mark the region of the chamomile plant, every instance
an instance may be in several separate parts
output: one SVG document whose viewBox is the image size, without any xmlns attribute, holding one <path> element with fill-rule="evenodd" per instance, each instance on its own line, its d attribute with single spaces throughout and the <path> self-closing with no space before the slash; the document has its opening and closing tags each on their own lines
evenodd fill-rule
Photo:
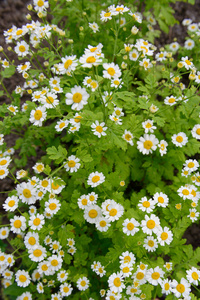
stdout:
<svg viewBox="0 0 200 300">
<path fill-rule="evenodd" d="M 4 296 L 11 300 L 43 300 L 78 299 L 152 299 L 163 296 L 168 300 L 179 299 L 197 299 L 200 295 L 198 288 L 200 277 L 199 265 L 200 259 L 200 248 L 187 244 L 184 235 L 187 228 L 199 221 L 200 177 L 199 165 L 200 141 L 200 97 L 198 92 L 200 82 L 199 45 L 200 25 L 188 19 L 183 20 L 183 26 L 187 26 L 188 36 L 182 46 L 177 40 L 159 49 L 154 45 L 154 38 L 159 36 L 158 24 L 165 32 L 167 25 L 175 23 L 169 7 L 159 2 L 157 11 L 153 1 L 149 1 L 149 5 L 142 15 L 139 8 L 130 1 L 119 3 L 111 1 L 102 2 L 94 1 L 34 0 L 28 6 L 28 22 L 20 28 L 13 26 L 4 32 L 5 41 L 18 58 L 12 62 L 4 48 L 0 47 L 0 66 L 1 86 L 0 95 L 7 99 L 0 109 L 0 179 L 5 180 L 10 177 L 13 181 L 13 189 L 4 193 L 5 198 L 2 202 L 2 208 L 5 212 L 0 229 L 0 271 Z M 12 91 L 5 85 L 14 76 L 20 76 L 21 84 Z M 15 145 L 10 149 L 5 140 L 11 133 Z M 160 10 L 164 16 L 162 20 L 159 16 Z"/>
</svg>

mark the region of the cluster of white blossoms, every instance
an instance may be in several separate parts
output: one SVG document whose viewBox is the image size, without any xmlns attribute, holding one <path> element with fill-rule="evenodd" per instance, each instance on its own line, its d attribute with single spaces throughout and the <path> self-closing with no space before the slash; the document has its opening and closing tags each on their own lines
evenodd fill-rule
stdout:
<svg viewBox="0 0 200 300">
<path fill-rule="evenodd" d="M 146 39 L 141 38 L 138 26 L 142 21 L 142 15 L 138 12 L 133 12 L 125 5 L 111 5 L 99 15 L 103 24 L 110 20 L 125 33 L 125 23 L 134 24 L 127 34 L 131 37 L 118 43 L 119 32 L 115 31 L 116 45 L 113 44 L 113 58 L 105 55 L 108 45 L 105 37 L 104 44 L 97 42 L 96 33 L 100 32 L 99 25 L 95 22 L 86 24 L 90 33 L 96 37 L 84 49 L 80 49 L 79 56 L 74 53 L 73 40 L 67 39 L 71 46 L 62 53 L 62 47 L 53 55 L 55 48 L 51 41 L 55 40 L 59 43 L 66 33 L 56 25 L 43 24 L 38 21 L 31 21 L 20 28 L 14 26 L 3 33 L 7 44 L 14 43 L 13 50 L 22 61 L 15 69 L 24 80 L 24 86 L 16 86 L 14 92 L 18 99 L 28 94 L 31 101 L 24 103 L 21 107 L 15 103 L 7 106 L 7 112 L 12 121 L 25 115 L 35 133 L 42 131 L 46 120 L 50 120 L 54 137 L 69 146 L 69 155 L 52 175 L 47 176 L 45 165 L 41 162 L 37 162 L 32 169 L 34 176 L 29 175 L 29 171 L 21 169 L 16 172 L 16 186 L 1 206 L 9 216 L 9 224 L 0 228 L 0 240 L 6 240 L 11 235 L 20 238 L 26 253 L 26 259 L 32 263 L 28 272 L 23 265 L 14 273 L 13 268 L 18 257 L 18 249 L 11 254 L 6 254 L 1 248 L 0 253 L 0 272 L 3 286 L 8 287 L 14 282 L 21 288 L 36 286 L 34 294 L 27 291 L 18 296 L 16 300 L 31 300 L 45 293 L 46 287 L 52 287 L 51 300 L 60 300 L 78 291 L 83 292 L 89 288 L 88 272 L 82 266 L 79 260 L 83 253 L 79 253 L 79 239 L 87 228 L 96 229 L 95 236 L 113 238 L 119 233 L 124 241 L 123 249 L 116 249 L 116 255 L 119 260 L 111 272 L 108 265 L 113 262 L 104 263 L 104 257 L 95 257 L 93 251 L 84 262 L 106 283 L 107 274 L 107 291 L 102 289 L 100 293 L 106 300 L 125 299 L 124 294 L 129 299 L 145 299 L 144 285 L 148 283 L 155 287 L 159 287 L 163 294 L 190 300 L 191 285 L 199 286 L 200 280 L 200 272 L 197 267 L 188 267 L 183 277 L 178 281 L 171 278 L 176 272 L 176 265 L 172 271 L 172 263 L 157 259 L 157 250 L 164 253 L 164 249 L 173 247 L 175 233 L 161 213 L 168 208 L 173 196 L 164 189 L 152 191 L 154 184 L 148 186 L 150 196 L 142 194 L 137 201 L 123 198 L 123 193 L 116 191 L 117 199 L 106 186 L 111 185 L 112 174 L 118 181 L 117 165 L 113 164 L 112 171 L 104 173 L 104 158 L 106 161 L 107 149 L 95 166 L 95 157 L 92 171 L 90 164 L 84 163 L 84 151 L 81 144 L 81 138 L 88 142 L 88 154 L 94 145 L 100 148 L 101 142 L 112 144 L 111 133 L 132 154 L 136 150 L 139 158 L 147 155 L 151 157 L 143 157 L 148 163 L 153 155 L 163 162 L 168 150 L 184 151 L 192 138 L 200 141 L 200 126 L 193 118 L 188 132 L 181 125 L 169 135 L 162 124 L 164 119 L 163 110 L 172 113 L 190 100 L 180 72 L 174 69 L 167 74 L 170 88 L 160 101 L 154 93 L 151 98 L 145 86 L 139 86 L 132 92 L 136 80 L 130 83 L 128 78 L 132 69 L 144 74 L 144 83 L 154 65 L 166 64 L 159 70 L 166 71 L 167 63 L 173 62 L 173 56 L 180 46 L 176 41 L 168 46 L 171 52 L 161 48 L 158 52 L 156 47 Z M 188 183 L 176 188 L 180 203 L 176 204 L 176 209 L 181 210 L 182 204 L 191 201 L 191 208 L 188 208 L 187 216 L 193 223 L 199 219 L 198 204 L 200 197 L 199 187 L 200 183 L 199 162 L 195 159 L 186 159 L 182 169 L 181 174 Z M 176 68 L 189 74 L 189 78 L 197 87 L 200 83 L 200 73 L 188 54 L 180 59 Z M 40 73 L 35 69 L 34 60 L 38 56 L 33 53 L 44 43 L 50 47 L 52 55 L 44 61 Z M 8 167 L 13 153 L 13 148 L 0 152 L 0 179 L 4 179 L 9 173 Z M 122 163 L 119 189 L 124 190 L 125 181 L 134 186 L 133 174 L 123 177 L 125 162 L 125 152 L 120 150 Z M 39 17 L 44 17 L 49 7 L 49 1 L 33 0 L 33 6 Z M 200 36 L 200 26 L 188 19 L 182 22 L 193 35 Z M 83 226 L 72 229 L 76 221 L 70 216 L 79 212 L 83 220 Z M 185 41 L 184 48 L 189 51 L 195 47 L 195 42 L 190 38 Z M 146 18 L 150 32 L 157 21 L 149 14 Z M 78 193 L 73 204 L 73 197 L 65 199 L 68 187 Z M 136 237 L 139 254 L 127 250 Z M 10 68 L 11 63 L 6 57 L 0 63 L 5 72 Z M 68 181 L 66 185 L 54 174 L 59 171 Z M 4 135 L 0 133 L 0 145 L 4 150 Z M 81 274 L 75 274 L 74 267 L 81 270 Z M 69 216 L 65 218 L 65 210 L 69 207 Z M 67 225 L 72 226 L 68 238 Z M 53 229 L 53 221 L 59 222 Z M 74 142 L 78 147 L 70 148 Z M 167 127 L 172 120 L 166 120 Z M 84 191 L 79 194 L 78 187 Z M 86 160 L 91 158 L 86 154 Z"/>
</svg>

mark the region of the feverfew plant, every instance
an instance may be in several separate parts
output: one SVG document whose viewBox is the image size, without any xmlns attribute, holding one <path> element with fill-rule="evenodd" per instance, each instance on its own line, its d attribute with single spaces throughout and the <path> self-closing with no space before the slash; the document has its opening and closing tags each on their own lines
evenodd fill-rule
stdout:
<svg viewBox="0 0 200 300">
<path fill-rule="evenodd" d="M 7 97 L 7 102 L 0 106 L 0 115 L 3 119 L 0 123 L 0 179 L 12 178 L 14 187 L 12 191 L 5 191 L 6 196 L 1 208 L 5 210 L 0 231 L 0 271 L 4 293 L 9 299 L 26 300 L 43 299 L 58 300 L 68 297 L 72 299 L 155 299 L 164 295 L 166 300 L 181 299 L 196 299 L 200 294 L 198 287 L 200 279 L 200 247 L 194 248 L 183 237 L 185 231 L 194 222 L 199 222 L 200 175 L 199 171 L 200 109 L 199 103 L 200 65 L 198 61 L 200 26 L 190 20 L 183 20 L 183 25 L 188 27 L 188 37 L 182 46 L 176 41 L 159 49 L 154 44 L 154 38 L 161 33 L 153 27 L 158 23 L 165 32 L 167 25 L 175 22 L 169 7 L 158 5 L 164 16 L 161 20 L 152 0 L 147 6 L 147 11 L 141 14 L 138 8 L 128 1 L 122 4 L 109 1 L 105 3 L 72 1 L 34 0 L 27 8 L 38 16 L 36 21 L 28 14 L 28 22 L 20 28 L 14 26 L 3 33 L 9 50 L 17 55 L 18 60 L 12 61 L 1 46 L 1 85 L 0 96 Z M 21 76 L 22 84 L 9 93 L 5 79 L 14 76 Z M 16 144 L 11 148 L 7 148 L 6 139 L 11 134 Z M 148 11 L 153 6 L 152 14 Z M 29 161 L 31 156 L 35 163 Z"/>
</svg>

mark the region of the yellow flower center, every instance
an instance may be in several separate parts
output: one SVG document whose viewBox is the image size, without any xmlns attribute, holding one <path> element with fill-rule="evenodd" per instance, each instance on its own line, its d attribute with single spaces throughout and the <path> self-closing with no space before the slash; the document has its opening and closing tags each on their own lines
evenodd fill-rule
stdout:
<svg viewBox="0 0 200 300">
<path fill-rule="evenodd" d="M 63 290 L 65 293 L 69 292 L 69 287 L 65 286 L 64 288 L 63 286 Z"/>
<path fill-rule="evenodd" d="M 142 272 L 138 272 L 136 276 L 136 277 L 138 280 L 142 280 L 144 277 L 144 273 Z"/>
<path fill-rule="evenodd" d="M 88 214 L 90 218 L 96 218 L 98 214 L 97 210 L 93 209 L 91 209 Z"/>
<path fill-rule="evenodd" d="M 44 5 L 44 1 L 42 0 L 38 0 L 37 4 L 40 8 L 41 7 Z"/>
<path fill-rule="evenodd" d="M 111 13 L 112 12 L 108 12 L 104 14 L 104 17 L 110 17 Z"/>
<path fill-rule="evenodd" d="M 130 134 L 125 134 L 125 139 L 128 141 L 130 141 L 132 137 L 131 136 Z"/>
<path fill-rule="evenodd" d="M 149 201 L 145 201 L 141 204 L 145 207 L 148 208 L 150 206 L 150 202 Z"/>
<path fill-rule="evenodd" d="M 102 126 L 98 125 L 100 126 L 96 126 L 96 131 L 100 133 L 104 131 L 103 130 Z"/>
<path fill-rule="evenodd" d="M 175 98 L 172 97 L 168 99 L 169 104 L 170 103 L 174 103 L 176 101 Z"/>
<path fill-rule="evenodd" d="M 2 230 L 1 234 L 4 236 L 5 236 L 7 232 L 5 231 L 7 230 Z"/>
<path fill-rule="evenodd" d="M 169 283 L 165 283 L 164 288 L 166 291 L 169 290 L 170 287 Z"/>
<path fill-rule="evenodd" d="M 195 216 L 195 212 L 191 212 L 190 215 L 193 219 Z"/>
<path fill-rule="evenodd" d="M 189 195 L 189 191 L 187 189 L 183 189 L 182 192 L 183 195 Z"/>
<path fill-rule="evenodd" d="M 36 110 L 34 114 L 34 118 L 37 120 L 40 120 L 42 116 L 42 111 L 40 110 Z"/>
<path fill-rule="evenodd" d="M 94 183 L 98 182 L 100 180 L 100 176 L 96 175 L 94 177 L 93 175 L 92 182 Z"/>
<path fill-rule="evenodd" d="M 164 232 L 161 234 L 161 239 L 164 240 L 166 240 L 168 237 L 168 233 Z"/>
<path fill-rule="evenodd" d="M 40 225 L 40 221 L 41 222 L 40 218 L 36 218 L 33 220 L 33 224 L 36 226 Z"/>
<path fill-rule="evenodd" d="M 151 277 L 152 275 L 152 279 L 156 280 L 160 278 L 160 273 L 159 272 L 156 272 L 152 273 Z"/>
<path fill-rule="evenodd" d="M 28 243 L 33 246 L 34 245 L 36 244 L 36 239 L 33 237 L 31 237 L 28 239 Z"/>
<path fill-rule="evenodd" d="M 185 290 L 185 286 L 183 284 L 179 284 L 176 286 L 176 290 L 181 293 L 184 293 Z"/>
<path fill-rule="evenodd" d="M 196 131 L 197 134 L 200 135 L 200 129 L 199 127 Z"/>
<path fill-rule="evenodd" d="M 93 56 L 91 56 L 87 58 L 86 61 L 88 63 L 95 63 L 96 62 L 96 58 Z"/>
<path fill-rule="evenodd" d="M 191 65 L 191 62 L 190 61 L 186 59 L 185 62 L 187 65 Z"/>
<path fill-rule="evenodd" d="M 5 165 L 8 161 L 5 159 L 4 159 L 0 161 L 0 165 Z"/>
<path fill-rule="evenodd" d="M 145 149 L 149 150 L 149 148 L 150 150 L 153 145 L 152 141 L 148 140 L 146 140 L 143 144 Z"/>
<path fill-rule="evenodd" d="M 5 170 L 0 170 L 0 175 L 4 175 L 5 174 Z"/>
<path fill-rule="evenodd" d="M 148 220 L 147 222 L 147 226 L 149 229 L 153 229 L 155 226 L 156 225 L 154 220 Z"/>
<path fill-rule="evenodd" d="M 80 285 L 84 287 L 86 285 L 86 281 L 82 280 L 80 284 Z"/>
<path fill-rule="evenodd" d="M 160 196 L 158 198 L 158 202 L 160 203 L 164 203 L 164 198 Z"/>
<path fill-rule="evenodd" d="M 94 81 L 92 81 L 91 84 L 92 88 L 96 89 L 95 88 L 97 87 L 97 83 Z"/>
<path fill-rule="evenodd" d="M 73 98 L 73 102 L 76 103 L 80 103 L 82 99 L 82 94 L 77 92 L 77 93 L 74 94 L 72 98 Z"/>
<path fill-rule="evenodd" d="M 130 55 L 134 58 L 137 58 L 137 53 L 134 52 Z"/>
<path fill-rule="evenodd" d="M 176 139 L 177 142 L 180 143 L 183 141 L 183 137 L 181 136 L 177 136 Z"/>
<path fill-rule="evenodd" d="M 52 183 L 51 187 L 52 185 L 52 189 L 57 190 L 60 186 L 57 184 Z"/>
<path fill-rule="evenodd" d="M 23 192 L 24 197 L 26 198 L 30 198 L 32 195 L 30 190 L 28 189 L 24 189 Z"/>
<path fill-rule="evenodd" d="M 200 279 L 199 278 L 198 274 L 195 272 L 194 272 L 191 274 L 193 279 L 196 280 Z"/>
<path fill-rule="evenodd" d="M 76 163 L 75 161 L 71 160 L 68 162 L 68 166 L 71 168 L 75 167 Z"/>
<path fill-rule="evenodd" d="M 15 205 L 15 201 L 14 200 L 10 200 L 8 203 L 8 204 L 9 207 L 13 207 Z"/>
<path fill-rule="evenodd" d="M 124 259 L 124 263 L 128 263 L 132 261 L 131 260 L 130 256 L 125 256 Z"/>
<path fill-rule="evenodd" d="M 44 271 L 48 270 L 48 266 L 45 264 L 43 264 L 41 268 L 43 271 Z"/>
<path fill-rule="evenodd" d="M 21 52 L 25 52 L 26 49 L 24 45 L 20 45 L 19 48 L 20 53 Z"/>
<path fill-rule="evenodd" d="M 33 255 L 36 257 L 40 257 L 43 253 L 40 249 L 36 249 L 33 251 Z"/>
<path fill-rule="evenodd" d="M 51 261 L 51 265 L 53 266 L 57 266 L 58 265 L 58 261 L 55 259 Z"/>
<path fill-rule="evenodd" d="M 116 287 L 117 287 L 121 286 L 121 282 L 119 277 L 116 277 L 113 282 Z"/>
<path fill-rule="evenodd" d="M 48 96 L 48 99 L 46 96 L 46 101 L 49 105 L 50 104 L 54 103 L 54 98 L 50 96 Z"/>
<path fill-rule="evenodd" d="M 81 200 L 81 202 L 83 205 L 87 205 L 87 199 L 85 198 Z"/>
<path fill-rule="evenodd" d="M 153 240 L 149 240 L 148 242 L 148 246 L 153 247 L 154 245 L 154 241 Z"/>
<path fill-rule="evenodd" d="M 97 47 L 94 47 L 90 49 L 90 52 L 95 52 L 97 49 Z"/>
<path fill-rule="evenodd" d="M 24 275 L 20 275 L 19 278 L 20 283 L 21 282 L 25 282 L 27 279 L 28 278 Z"/>
<path fill-rule="evenodd" d="M 117 213 L 117 209 L 114 209 L 114 208 L 110 210 L 109 213 L 110 216 L 115 216 Z"/>
<path fill-rule="evenodd" d="M 23 225 L 22 224 L 21 220 L 15 220 L 13 224 L 15 228 L 19 228 Z"/>
<path fill-rule="evenodd" d="M 71 66 L 73 62 L 71 59 L 70 59 L 66 60 L 66 62 L 64 64 L 64 68 L 66 69 L 70 68 L 68 67 Z"/>
<path fill-rule="evenodd" d="M 103 220 L 102 221 L 101 220 L 99 224 L 101 227 L 105 227 L 107 223 L 105 223 L 107 222 Z"/>
<path fill-rule="evenodd" d="M 115 69 L 111 67 L 107 69 L 107 71 L 109 75 L 114 76 L 115 74 Z"/>
<path fill-rule="evenodd" d="M 57 207 L 56 203 L 51 203 L 49 206 L 50 211 L 51 210 L 55 210 Z"/>
<path fill-rule="evenodd" d="M 124 272 L 122 273 L 127 273 L 131 270 L 130 269 L 129 267 L 124 267 L 122 271 Z"/>
<path fill-rule="evenodd" d="M 127 229 L 131 231 L 132 230 L 134 229 L 134 224 L 132 223 L 128 223 L 127 225 Z"/>
</svg>

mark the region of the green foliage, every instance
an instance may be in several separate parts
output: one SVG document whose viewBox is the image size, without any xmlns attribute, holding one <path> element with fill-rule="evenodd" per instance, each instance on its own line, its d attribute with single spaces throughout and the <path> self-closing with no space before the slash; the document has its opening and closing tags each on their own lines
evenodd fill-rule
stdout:
<svg viewBox="0 0 200 300">
<path fill-rule="evenodd" d="M 74 300 L 85 299 L 100 299 L 100 290 L 106 300 L 110 290 L 113 298 L 128 299 L 128 289 L 136 289 L 138 299 L 162 298 L 164 288 L 162 283 L 164 279 L 175 280 L 179 283 L 188 280 L 188 286 L 196 284 L 189 273 L 192 269 L 199 277 L 200 247 L 195 248 L 185 239 L 185 233 L 192 223 L 199 221 L 199 173 L 200 107 L 199 84 L 200 80 L 199 45 L 199 29 L 192 31 L 188 30 L 188 37 L 194 41 L 194 47 L 188 50 L 185 45 L 176 50 L 170 45 L 162 45 L 163 49 L 155 49 L 154 40 L 176 23 L 170 0 L 156 1 L 151 0 L 134 2 L 124 1 L 124 6 L 118 6 L 118 2 L 49 0 L 44 2 L 49 4 L 48 10 L 39 8 L 34 2 L 33 7 L 37 13 L 40 23 L 29 23 L 11 35 L 12 30 L 6 33 L 13 43 L 13 51 L 17 53 L 20 62 L 11 62 L 1 48 L 0 95 L 7 98 L 0 108 L 0 180 L 8 175 L 13 181 L 13 190 L 5 191 L 6 197 L 0 233 L 0 263 L 8 253 L 13 255 L 14 264 L 5 266 L 14 272 L 10 281 L 2 271 L 3 298 L 11 300 L 25 297 L 25 292 L 30 292 L 33 300 L 59 298 L 57 293 Z M 16 73 L 24 79 L 24 85 L 9 93 L 6 83 Z M 185 286 L 184 298 L 198 299 L 200 293 Z M 20 270 L 29 274 L 31 283 L 24 282 L 17 275 Z M 170 300 L 177 299 L 175 287 L 165 299 Z M 29 50 L 20 49 L 14 48 L 21 43 L 26 45 Z M 7 149 L 7 138 L 12 139 L 13 148 Z M 62 281 L 61 273 L 67 273 L 66 279 Z M 37 4 L 43 6 L 43 0 Z M 51 265 L 50 270 L 43 270 Z M 82 278 L 85 282 L 79 283 Z M 9 236 L 5 238 L 8 230 Z"/>
</svg>

